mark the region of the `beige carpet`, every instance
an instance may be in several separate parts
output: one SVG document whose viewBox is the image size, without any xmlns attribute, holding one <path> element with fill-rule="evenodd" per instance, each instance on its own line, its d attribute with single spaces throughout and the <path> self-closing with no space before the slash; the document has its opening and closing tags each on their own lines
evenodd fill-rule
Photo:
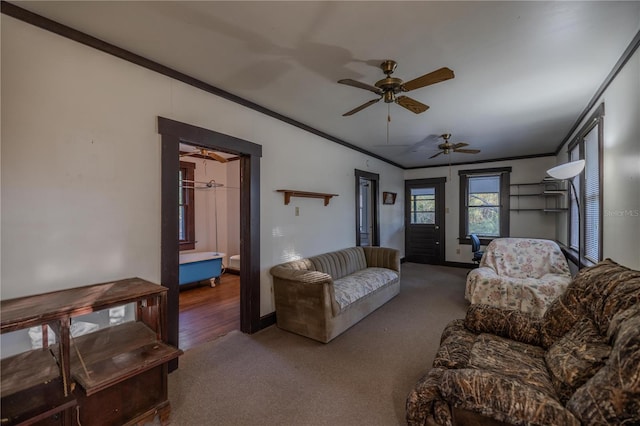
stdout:
<svg viewBox="0 0 640 426">
<path fill-rule="evenodd" d="M 186 352 L 180 359 L 180 368 L 169 376 L 169 397 L 172 407 L 171 425 L 404 425 L 405 398 L 415 383 L 429 368 L 438 347 L 441 331 L 449 320 L 463 317 L 467 304 L 464 299 L 465 269 L 404 263 L 402 267 L 401 291 L 399 295 L 328 344 L 324 344 L 278 329 L 275 325 L 252 335 L 234 332 Z"/>
</svg>

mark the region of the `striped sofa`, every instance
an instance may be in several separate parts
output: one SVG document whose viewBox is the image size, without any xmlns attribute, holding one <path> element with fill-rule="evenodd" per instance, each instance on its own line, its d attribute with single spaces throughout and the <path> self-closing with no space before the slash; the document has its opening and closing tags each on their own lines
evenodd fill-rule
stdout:
<svg viewBox="0 0 640 426">
<path fill-rule="evenodd" d="M 398 250 L 380 247 L 354 247 L 273 266 L 270 271 L 272 275 L 276 310 L 277 326 L 285 330 L 327 343 L 398 294 L 400 287 L 400 256 Z"/>
</svg>

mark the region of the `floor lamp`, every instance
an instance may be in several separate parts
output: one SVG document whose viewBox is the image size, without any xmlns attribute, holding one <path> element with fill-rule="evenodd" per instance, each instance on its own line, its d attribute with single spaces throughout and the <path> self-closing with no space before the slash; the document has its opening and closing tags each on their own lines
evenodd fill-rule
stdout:
<svg viewBox="0 0 640 426">
<path fill-rule="evenodd" d="M 547 170 L 548 175 L 558 180 L 568 180 L 576 198 L 577 211 L 578 215 L 578 270 L 581 270 L 581 214 L 579 200 L 579 196 L 573 183 L 573 178 L 581 173 L 585 166 L 585 160 L 581 159 L 576 161 L 565 163 Z"/>
</svg>

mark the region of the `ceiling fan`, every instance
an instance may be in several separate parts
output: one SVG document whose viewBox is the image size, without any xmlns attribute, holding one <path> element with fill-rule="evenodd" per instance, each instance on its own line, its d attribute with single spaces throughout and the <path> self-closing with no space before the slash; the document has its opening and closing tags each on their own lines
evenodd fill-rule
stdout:
<svg viewBox="0 0 640 426">
<path fill-rule="evenodd" d="M 342 115 L 345 116 L 350 116 L 378 102 L 382 99 L 388 104 L 393 102 L 416 114 L 426 111 L 430 107 L 407 96 L 395 96 L 402 92 L 407 92 L 456 77 L 451 69 L 444 67 L 404 83 L 400 78 L 391 77 L 397 66 L 396 62 L 392 60 L 386 60 L 379 65 L 386 77 L 376 82 L 374 86 L 351 79 L 342 79 L 337 82 L 343 84 L 362 89 L 368 90 L 380 96 L 378 99 L 374 99 Z"/>
<path fill-rule="evenodd" d="M 207 158 L 212 159 L 219 162 L 224 163 L 229 162 L 226 158 L 212 151 L 203 148 L 199 148 L 189 152 L 181 152 L 179 157 L 190 156 L 196 156 L 200 158 Z"/>
<path fill-rule="evenodd" d="M 450 143 L 449 140 L 451 138 L 451 134 L 443 134 L 439 136 L 444 140 L 444 143 L 438 145 L 439 152 L 429 157 L 429 159 L 434 158 L 442 154 L 450 154 L 451 152 L 455 152 L 472 154 L 476 154 L 481 151 L 477 149 L 462 149 L 470 144 L 464 142 Z"/>
</svg>

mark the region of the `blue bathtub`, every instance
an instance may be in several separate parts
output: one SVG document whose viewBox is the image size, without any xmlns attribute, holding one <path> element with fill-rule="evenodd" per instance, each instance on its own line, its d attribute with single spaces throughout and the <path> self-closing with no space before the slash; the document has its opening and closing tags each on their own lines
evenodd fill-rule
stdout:
<svg viewBox="0 0 640 426">
<path fill-rule="evenodd" d="M 222 272 L 222 260 L 226 254 L 217 252 L 197 252 L 193 253 L 179 254 L 179 285 L 197 282 L 205 280 L 209 280 L 213 288 L 219 281 L 220 276 Z"/>
</svg>

